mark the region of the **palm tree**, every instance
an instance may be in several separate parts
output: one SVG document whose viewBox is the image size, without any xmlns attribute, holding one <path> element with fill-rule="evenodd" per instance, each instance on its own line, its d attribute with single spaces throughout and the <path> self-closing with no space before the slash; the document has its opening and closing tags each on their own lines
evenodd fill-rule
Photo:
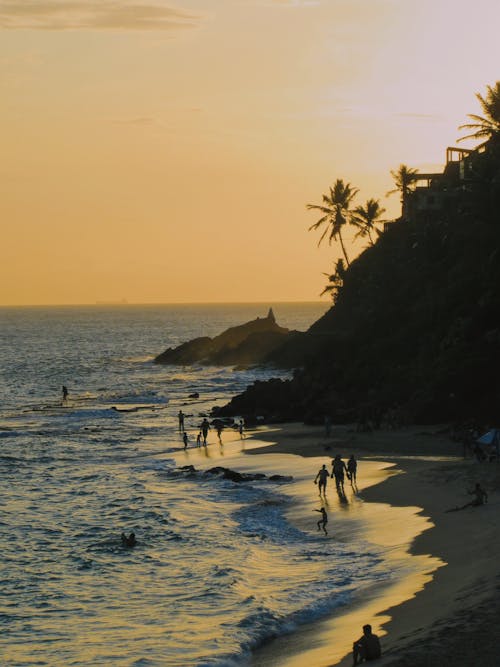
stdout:
<svg viewBox="0 0 500 667">
<path fill-rule="evenodd" d="M 478 93 L 475 94 L 481 105 L 484 116 L 480 116 L 475 114 L 468 114 L 468 117 L 475 122 L 460 125 L 458 129 L 474 130 L 471 134 L 457 139 L 460 141 L 467 139 L 481 139 L 486 138 L 486 140 L 500 136 L 500 80 L 495 85 L 486 87 L 487 92 L 485 97 Z"/>
<path fill-rule="evenodd" d="M 349 261 L 342 237 L 342 227 L 350 221 L 350 206 L 354 198 L 358 194 L 358 189 L 353 187 L 350 183 L 346 183 L 341 179 L 337 179 L 332 187 L 329 188 L 329 194 L 323 194 L 323 205 L 307 204 L 307 210 L 319 210 L 323 215 L 316 223 L 309 227 L 309 231 L 315 230 L 324 225 L 325 229 L 318 243 L 318 247 L 328 234 L 329 245 L 334 240 L 339 240 L 347 266 L 349 266 Z"/>
<path fill-rule="evenodd" d="M 405 218 L 407 200 L 408 196 L 413 190 L 415 178 L 418 172 L 418 170 L 408 167 L 407 165 L 401 164 L 397 170 L 391 170 L 391 175 L 395 181 L 396 188 L 386 193 L 386 197 L 399 191 L 401 193 L 402 217 Z"/>
<path fill-rule="evenodd" d="M 324 275 L 328 277 L 329 283 L 325 287 L 321 293 L 321 296 L 326 293 L 330 293 L 334 304 L 336 301 L 339 293 L 343 285 L 346 270 L 343 259 L 339 259 L 336 263 L 334 267 L 334 273 L 330 275 L 325 273 Z"/>
<path fill-rule="evenodd" d="M 379 218 L 385 213 L 386 209 L 380 206 L 380 201 L 372 198 L 367 200 L 365 206 L 357 206 L 354 210 L 351 219 L 352 224 L 357 227 L 359 231 L 356 233 L 355 238 L 368 236 L 371 245 L 374 245 L 374 241 L 371 234 L 373 230 L 377 231 L 375 224 L 384 222 Z"/>
</svg>

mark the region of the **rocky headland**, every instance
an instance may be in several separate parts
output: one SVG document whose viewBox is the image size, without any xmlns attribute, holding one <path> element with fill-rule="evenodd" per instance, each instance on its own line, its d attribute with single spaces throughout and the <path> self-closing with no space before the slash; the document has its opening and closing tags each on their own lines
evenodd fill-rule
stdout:
<svg viewBox="0 0 500 667">
<path fill-rule="evenodd" d="M 229 365 L 243 367 L 266 363 L 270 358 L 271 354 L 296 333 L 278 325 L 271 308 L 266 317 L 256 319 L 235 327 L 230 328 L 214 338 L 206 337 L 199 337 L 173 348 L 169 348 L 155 358 L 154 362 L 158 364 L 183 365 L 199 364 L 224 366 Z"/>
<path fill-rule="evenodd" d="M 287 337 L 265 358 L 275 366 L 294 370 L 293 380 L 258 382 L 214 413 L 218 416 L 242 415 L 249 419 L 257 415 L 274 422 L 302 420 L 319 424 L 327 415 L 336 423 L 356 422 L 363 428 L 419 423 L 479 421 L 483 424 L 497 424 L 500 390 L 500 137 L 495 136 L 475 151 L 464 151 L 459 161 L 449 161 L 443 173 L 426 175 L 426 185 L 408 191 L 404 205 L 405 215 L 384 227 L 377 240 L 348 265 L 331 309 L 306 332 Z"/>
</svg>

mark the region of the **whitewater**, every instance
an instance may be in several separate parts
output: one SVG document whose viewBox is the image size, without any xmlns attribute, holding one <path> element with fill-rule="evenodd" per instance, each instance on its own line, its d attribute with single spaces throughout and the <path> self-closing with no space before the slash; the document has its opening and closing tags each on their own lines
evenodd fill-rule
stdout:
<svg viewBox="0 0 500 667">
<path fill-rule="evenodd" d="M 175 667 L 218 667 L 250 664 L 253 651 L 271 638 L 282 635 L 346 606 L 359 589 L 390 576 L 381 568 L 382 554 L 365 543 L 347 544 L 325 539 L 314 528 L 305 531 L 289 520 L 289 507 L 297 500 L 298 484 L 308 472 L 299 457 L 247 456 L 255 440 L 241 437 L 236 429 L 224 429 L 222 447 L 211 429 L 207 449 L 194 446 L 201 418 L 257 379 L 287 375 L 267 369 L 236 370 L 219 367 L 171 367 L 154 365 L 152 358 L 167 348 L 201 335 L 214 336 L 227 328 L 264 315 L 272 305 L 279 325 L 304 331 L 327 309 L 324 304 L 244 304 L 240 305 L 36 307 L 0 309 L 0 538 L 3 552 L 0 570 L 0 656 L 2 665 L 88 666 L 97 664 Z M 205 472 L 216 465 L 263 477 L 241 484 Z M 177 421 L 178 410 L 185 412 L 189 446 L 184 452 Z M 122 546 L 120 533 L 134 532 L 138 543 L 133 549 Z M 62 385 L 68 386 L 68 400 L 61 402 Z M 270 480 L 272 474 L 280 474 L 286 479 Z"/>
</svg>

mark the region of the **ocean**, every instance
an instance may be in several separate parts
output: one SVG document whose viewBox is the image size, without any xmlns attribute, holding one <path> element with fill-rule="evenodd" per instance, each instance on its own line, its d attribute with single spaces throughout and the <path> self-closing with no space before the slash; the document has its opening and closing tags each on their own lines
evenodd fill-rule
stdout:
<svg viewBox="0 0 500 667">
<path fill-rule="evenodd" d="M 279 325 L 304 331 L 328 308 L 324 303 L 282 304 L 47 307 L 0 308 L 0 542 L 3 548 L 0 570 L 0 663 L 9 667 L 30 665 L 71 666 L 106 665 L 176 667 L 218 667 L 250 664 L 252 652 L 267 640 L 322 618 L 348 603 L 355 590 L 384 576 L 380 553 L 361 545 L 343 545 L 291 524 L 287 515 L 293 495 L 286 481 L 271 481 L 268 477 L 240 484 L 202 471 L 217 464 L 251 473 L 258 468 L 272 472 L 271 462 L 262 468 L 264 456 L 244 456 L 251 439 L 241 439 L 237 430 L 225 429 L 222 447 L 211 429 L 207 449 L 194 447 L 202 416 L 256 380 L 280 375 L 274 370 L 235 370 L 225 367 L 174 367 L 153 365 L 152 358 L 165 349 L 200 335 L 213 336 L 230 327 L 264 315 L 272 305 Z M 184 452 L 176 415 L 183 409 L 190 446 Z M 121 533 L 135 532 L 138 544 L 132 549 L 121 544 Z M 299 456 L 293 463 L 280 474 L 300 476 Z M 68 388 L 68 399 L 62 404 L 62 385 Z"/>
</svg>

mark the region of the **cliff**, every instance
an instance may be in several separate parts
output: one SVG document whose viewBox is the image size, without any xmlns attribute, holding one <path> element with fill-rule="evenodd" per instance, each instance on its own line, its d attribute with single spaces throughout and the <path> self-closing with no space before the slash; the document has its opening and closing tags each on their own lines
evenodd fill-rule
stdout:
<svg viewBox="0 0 500 667">
<path fill-rule="evenodd" d="M 497 425 L 500 416 L 500 145 L 492 142 L 486 151 L 471 157 L 473 178 L 444 183 L 434 194 L 441 197 L 443 204 L 440 208 L 427 209 L 419 205 L 417 214 L 390 224 L 374 246 L 368 248 L 349 267 L 335 305 L 306 332 L 284 341 L 270 356 L 274 364 L 297 369 L 291 381 L 255 384 L 220 410 L 221 414 L 259 415 L 276 420 L 299 419 L 319 421 L 327 414 L 335 420 L 377 424 L 382 420 L 411 421 L 417 423 L 474 418 Z"/>
</svg>

